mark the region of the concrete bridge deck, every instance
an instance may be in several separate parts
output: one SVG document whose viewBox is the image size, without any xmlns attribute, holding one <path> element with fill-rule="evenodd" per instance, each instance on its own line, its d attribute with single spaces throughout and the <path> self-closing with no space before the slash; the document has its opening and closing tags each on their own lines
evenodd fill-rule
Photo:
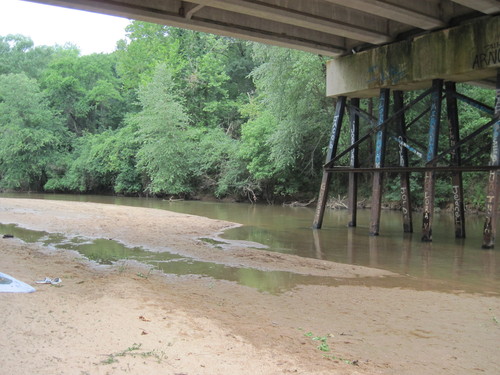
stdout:
<svg viewBox="0 0 500 375">
<path fill-rule="evenodd" d="M 239 38 L 308 51 L 329 56 L 339 56 L 406 39 L 410 37 L 457 25 L 465 19 L 500 12 L 500 2 L 496 0 L 291 0 L 194 0 L 190 1 L 168 0 L 30 0 L 35 2 L 97 12 Z"/>
</svg>

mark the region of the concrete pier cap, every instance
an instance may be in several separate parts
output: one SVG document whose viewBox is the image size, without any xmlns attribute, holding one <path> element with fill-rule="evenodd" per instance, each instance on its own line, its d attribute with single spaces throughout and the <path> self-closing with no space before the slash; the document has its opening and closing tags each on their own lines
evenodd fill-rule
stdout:
<svg viewBox="0 0 500 375">
<path fill-rule="evenodd" d="M 500 66 L 500 15 L 475 19 L 458 26 L 425 34 L 412 39 L 394 43 L 357 53 L 332 59 L 327 64 L 327 96 L 332 97 L 343 96 L 361 98 L 377 96 L 381 88 L 406 91 L 431 87 L 432 79 L 441 79 L 459 82 L 487 83 L 490 79 L 494 82 L 497 70 Z"/>
</svg>

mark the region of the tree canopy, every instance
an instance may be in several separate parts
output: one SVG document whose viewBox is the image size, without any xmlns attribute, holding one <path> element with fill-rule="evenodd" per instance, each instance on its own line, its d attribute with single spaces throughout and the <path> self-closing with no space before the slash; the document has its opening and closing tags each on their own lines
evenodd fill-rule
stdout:
<svg viewBox="0 0 500 375">
<path fill-rule="evenodd" d="M 82 192 L 193 197 L 206 195 L 272 202 L 285 199 L 310 198 L 317 194 L 333 116 L 333 101 L 325 97 L 325 58 L 317 55 L 165 26 L 134 21 L 127 26 L 127 38 L 118 42 L 114 53 L 82 56 L 75 46 L 35 47 L 31 39 L 21 35 L 0 36 L 0 190 Z M 474 108 L 461 110 L 461 122 L 466 133 L 485 120 Z M 465 182 L 469 201 L 477 200 L 484 194 L 477 186 L 482 177 L 468 177 Z M 474 87 L 463 86 L 461 90 L 493 104 L 491 92 Z M 385 194 L 388 199 L 397 199 L 397 184 L 389 184 Z M 335 192 L 345 193 L 345 177 L 335 178 Z M 487 155 L 473 156 L 484 165 Z M 349 144 L 348 133 L 339 140 L 344 145 Z M 420 176 L 412 176 L 413 184 L 421 184 Z"/>
</svg>

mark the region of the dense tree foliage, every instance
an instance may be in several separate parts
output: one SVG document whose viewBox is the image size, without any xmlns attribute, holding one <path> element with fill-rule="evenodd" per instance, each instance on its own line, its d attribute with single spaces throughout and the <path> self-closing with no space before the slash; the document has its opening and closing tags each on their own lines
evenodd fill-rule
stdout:
<svg viewBox="0 0 500 375">
<path fill-rule="evenodd" d="M 0 75 L 0 187 L 27 190 L 41 190 L 49 177 L 57 172 L 60 157 L 64 155 L 68 137 L 62 124 L 55 111 L 49 107 L 47 99 L 40 90 L 36 81 L 28 77 L 23 73 Z"/>
<path fill-rule="evenodd" d="M 23 73 L 32 78 L 38 79 L 41 75 L 48 64 L 57 53 L 61 51 L 61 47 L 45 47 L 47 46 L 34 47 L 34 43 L 30 38 L 20 35 L 8 35 L 4 37 L 0 36 L 0 74 L 17 73 Z"/>
<path fill-rule="evenodd" d="M 0 189 L 67 192 L 87 192 L 191 197 L 205 195 L 272 202 L 279 200 L 310 198 L 317 194 L 333 116 L 333 101 L 325 97 L 325 57 L 159 25 L 136 21 L 127 26 L 127 39 L 118 42 L 115 53 L 82 56 L 74 46 L 35 47 L 29 38 L 19 35 L 0 36 Z M 476 109 L 469 107 L 461 110 L 462 131 L 465 136 L 487 120 Z M 484 193 L 476 175 L 465 175 L 469 201 L 478 201 Z M 493 105 L 491 91 L 463 85 L 461 91 Z M 387 199 L 398 200 L 397 176 L 392 176 L 386 191 Z M 334 194 L 346 194 L 346 176 L 335 175 Z M 397 144 L 389 142 L 388 162 L 397 163 Z M 371 164 L 372 142 L 362 144 L 363 155 L 370 156 L 363 163 Z M 438 196 L 450 187 L 447 178 L 441 178 L 437 185 Z M 476 163 L 487 164 L 486 152 L 473 157 Z M 425 143 L 426 132 L 417 133 L 416 142 Z M 421 176 L 412 176 L 412 185 L 422 186 Z M 350 141 L 345 131 L 340 141 L 345 146 Z M 480 140 L 488 143 L 491 135 L 485 133 Z M 440 142 L 447 142 L 446 131 L 442 131 Z M 369 195 L 370 184 L 366 183 L 364 194 Z"/>
</svg>

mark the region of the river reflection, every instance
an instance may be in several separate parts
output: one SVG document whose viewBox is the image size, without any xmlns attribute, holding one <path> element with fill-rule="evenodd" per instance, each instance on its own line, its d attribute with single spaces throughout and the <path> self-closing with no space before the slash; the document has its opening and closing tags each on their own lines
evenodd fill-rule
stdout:
<svg viewBox="0 0 500 375">
<path fill-rule="evenodd" d="M 264 244 L 273 251 L 338 262 L 381 268 L 404 275 L 423 288 L 500 293 L 500 270 L 497 266 L 500 243 L 492 250 L 481 250 L 483 219 L 478 216 L 467 217 L 467 239 L 455 239 L 452 216 L 446 213 L 437 214 L 434 223 L 432 243 L 420 242 L 420 233 L 406 234 L 402 232 L 402 220 L 400 212 L 382 211 L 380 236 L 368 236 L 369 210 L 359 210 L 358 215 L 358 227 L 347 228 L 348 217 L 346 211 L 328 210 L 325 214 L 323 230 L 311 230 L 314 209 L 191 201 L 172 202 L 155 199 L 98 196 L 2 194 L 3 197 L 13 197 L 86 201 L 163 209 L 241 223 L 242 227 L 230 229 L 220 236 L 225 239 L 252 241 Z M 264 275 L 257 276 L 250 270 L 239 270 L 239 278 L 252 279 L 254 284 L 265 279 Z M 422 219 L 421 214 L 414 214 L 414 227 L 418 228 Z M 279 275 L 286 280 L 289 275 Z M 201 272 L 192 267 L 194 273 Z M 219 271 L 228 273 L 228 269 Z"/>
</svg>

